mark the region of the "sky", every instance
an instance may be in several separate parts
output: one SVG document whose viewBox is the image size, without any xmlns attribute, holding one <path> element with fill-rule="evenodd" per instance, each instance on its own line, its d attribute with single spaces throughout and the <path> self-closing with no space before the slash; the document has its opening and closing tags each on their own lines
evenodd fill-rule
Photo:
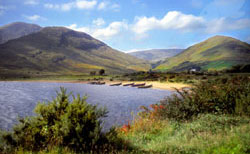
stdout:
<svg viewBox="0 0 250 154">
<path fill-rule="evenodd" d="M 186 48 L 215 35 L 221 35 L 230 36 L 241 40 L 250 43 L 250 0 L 0 0 L 0 26 L 18 21 L 37 24 L 43 27 L 50 26 L 63 26 L 78 31 L 85 32 L 98 39 L 115 49 L 125 52 L 130 52 L 140 50 L 155 49 Z"/>
</svg>

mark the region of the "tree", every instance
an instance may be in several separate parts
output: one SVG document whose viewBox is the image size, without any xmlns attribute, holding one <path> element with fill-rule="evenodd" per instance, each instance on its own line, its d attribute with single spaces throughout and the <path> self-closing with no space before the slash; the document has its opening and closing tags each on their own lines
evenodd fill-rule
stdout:
<svg viewBox="0 0 250 154">
<path fill-rule="evenodd" d="M 105 70 L 103 69 L 102 68 L 99 72 L 99 75 L 104 75 L 105 74 Z"/>
<path fill-rule="evenodd" d="M 91 70 L 90 75 L 96 75 L 96 71 L 92 71 Z"/>
</svg>

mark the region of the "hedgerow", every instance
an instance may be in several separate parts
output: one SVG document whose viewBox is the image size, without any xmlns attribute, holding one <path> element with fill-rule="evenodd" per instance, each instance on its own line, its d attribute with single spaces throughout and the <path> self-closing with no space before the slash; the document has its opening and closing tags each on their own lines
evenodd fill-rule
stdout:
<svg viewBox="0 0 250 154">
<path fill-rule="evenodd" d="M 181 90 L 176 89 L 177 93 L 164 99 L 158 104 L 151 105 L 152 111 L 146 107 L 141 107 L 145 110 L 140 113 L 142 114 L 153 116 L 164 119 L 171 119 L 179 121 L 191 120 L 194 117 L 200 114 L 207 114 L 205 113 L 214 114 L 220 114 L 243 115 L 250 116 L 250 79 L 246 77 L 236 77 L 232 78 L 222 78 L 215 80 L 211 80 L 194 85 L 191 89 Z"/>
</svg>

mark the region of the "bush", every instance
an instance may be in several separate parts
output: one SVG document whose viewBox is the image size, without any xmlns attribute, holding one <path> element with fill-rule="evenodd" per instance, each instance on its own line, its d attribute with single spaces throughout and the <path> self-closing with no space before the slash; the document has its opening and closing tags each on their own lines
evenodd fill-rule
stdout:
<svg viewBox="0 0 250 154">
<path fill-rule="evenodd" d="M 198 84 L 193 86 L 190 90 L 184 90 L 180 91 L 176 89 L 177 93 L 167 98 L 160 102 L 160 106 L 164 106 L 158 110 L 157 110 L 159 118 L 167 118 L 177 120 L 187 120 L 192 119 L 192 117 L 202 113 L 230 114 L 239 115 L 245 115 L 250 116 L 250 82 L 249 78 L 240 77 L 236 77 L 231 79 L 225 79 L 223 78 L 219 80 L 215 81 L 216 80 L 206 82 L 202 82 Z"/>
<path fill-rule="evenodd" d="M 105 109 L 99 108 L 95 105 L 91 105 L 86 103 L 86 97 L 81 98 L 80 95 L 74 96 L 71 102 L 69 98 L 72 94 L 66 94 L 66 90 L 62 87 L 60 92 L 57 92 L 57 96 L 54 100 L 47 103 L 39 103 L 35 109 L 36 116 L 24 118 L 19 120 L 19 124 L 14 127 L 12 132 L 8 132 L 2 136 L 4 142 L 8 145 L 14 148 L 18 147 L 26 150 L 37 151 L 37 150 L 52 149 L 55 147 L 65 147 L 75 151 L 92 151 L 99 150 L 104 147 L 108 146 L 103 144 L 111 145 L 111 142 L 119 140 L 112 131 L 105 134 L 101 132 L 101 125 L 102 121 L 99 119 L 106 116 L 107 112 Z"/>
<path fill-rule="evenodd" d="M 91 71 L 90 74 L 91 75 L 93 76 L 96 75 L 96 71 Z"/>
<path fill-rule="evenodd" d="M 100 69 L 102 70 L 99 70 L 99 75 L 104 75 L 105 74 L 105 70 L 104 69 Z"/>
<path fill-rule="evenodd" d="M 250 64 L 240 64 L 238 65 L 232 66 L 232 68 L 226 70 L 226 72 L 231 73 L 249 73 L 250 71 Z"/>
</svg>

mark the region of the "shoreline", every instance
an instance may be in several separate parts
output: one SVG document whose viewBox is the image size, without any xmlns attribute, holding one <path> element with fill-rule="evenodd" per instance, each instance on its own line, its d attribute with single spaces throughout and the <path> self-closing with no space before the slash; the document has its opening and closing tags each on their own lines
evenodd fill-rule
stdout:
<svg viewBox="0 0 250 154">
<path fill-rule="evenodd" d="M 150 89 L 155 89 L 166 90 L 175 91 L 175 89 L 181 90 L 183 88 L 189 88 L 192 86 L 187 84 L 182 83 L 168 82 L 148 81 L 114 81 L 104 80 L 101 82 L 105 82 L 105 85 L 108 85 L 122 82 L 122 84 L 133 83 L 139 84 L 140 83 L 146 83 L 146 85 L 148 85 L 152 84 L 153 87 Z M 88 81 L 70 80 L 44 80 L 40 79 L 42 80 L 12 80 L 0 81 L 1 82 L 36 82 L 59 83 L 72 83 L 87 84 L 92 81 Z"/>
</svg>

